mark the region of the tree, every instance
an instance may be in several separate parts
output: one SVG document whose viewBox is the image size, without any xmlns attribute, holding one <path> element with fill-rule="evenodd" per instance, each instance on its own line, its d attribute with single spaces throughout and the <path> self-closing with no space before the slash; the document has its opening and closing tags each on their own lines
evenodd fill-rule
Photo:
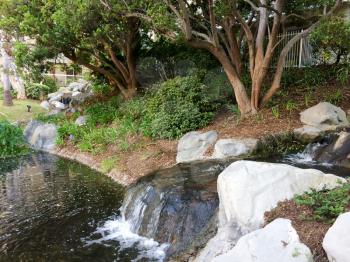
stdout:
<svg viewBox="0 0 350 262">
<path fill-rule="evenodd" d="M 204 49 L 212 53 L 221 64 L 232 86 L 236 100 L 242 115 L 256 113 L 258 109 L 267 103 L 280 87 L 280 83 L 287 54 L 296 42 L 307 35 L 318 26 L 322 18 L 326 18 L 332 15 L 342 4 L 341 0 L 332 1 L 324 0 L 315 1 L 303 0 L 289 1 L 277 0 L 273 1 L 263 0 L 224 0 L 220 1 L 208 0 L 161 0 L 150 0 L 147 8 L 140 8 L 127 15 L 141 18 L 148 22 L 159 33 L 174 41 L 181 39 L 194 48 Z M 276 54 L 277 37 L 281 30 L 282 25 L 290 18 L 299 18 L 309 26 L 289 41 L 279 54 Z M 262 92 L 264 83 L 274 55 L 278 57 L 276 68 L 271 85 L 263 96 Z M 249 74 L 252 81 L 252 87 L 243 86 L 242 73 L 244 71 L 245 53 L 248 53 Z M 309 21 L 305 21 L 305 10 L 324 11 Z M 251 95 L 247 93 L 251 88 Z"/>
<path fill-rule="evenodd" d="M 17 37 L 25 37 L 30 39 L 27 51 L 33 53 L 32 57 L 23 51 L 27 58 L 37 59 L 43 62 L 63 54 L 75 63 L 86 67 L 96 73 L 104 76 L 114 88 L 118 90 L 126 98 L 131 98 L 136 92 L 138 85 L 136 79 L 134 54 L 138 44 L 140 22 L 139 18 L 122 16 L 126 7 L 124 3 L 135 2 L 130 0 L 117 1 L 113 0 L 104 2 L 97 0 L 79 0 L 75 1 L 65 0 L 32 1 L 20 0 L 0 0 L 0 13 L 3 17 L 0 26 L 9 33 Z"/>
<path fill-rule="evenodd" d="M 3 98 L 4 96 L 3 105 L 6 106 L 12 106 L 13 104 L 11 92 L 11 86 L 9 74 L 10 66 L 10 57 L 8 53 L 9 51 L 8 39 L 6 35 L 2 33 L 1 35 L 0 33 L 0 46 L 2 61 L 2 77 L 3 91 L 4 93 Z"/>
</svg>

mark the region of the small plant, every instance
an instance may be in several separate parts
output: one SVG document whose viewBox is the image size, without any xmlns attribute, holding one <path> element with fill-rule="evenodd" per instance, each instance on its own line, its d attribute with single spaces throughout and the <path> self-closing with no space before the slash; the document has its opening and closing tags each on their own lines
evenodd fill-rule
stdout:
<svg viewBox="0 0 350 262">
<path fill-rule="evenodd" d="M 325 189 L 321 191 L 312 190 L 304 195 L 298 196 L 294 200 L 297 205 L 305 205 L 311 207 L 313 211 L 313 215 L 311 219 L 319 221 L 323 221 L 328 223 L 332 223 L 340 214 L 344 213 L 349 206 L 350 202 L 350 183 L 343 183 L 337 188 L 330 190 Z"/>
<path fill-rule="evenodd" d="M 229 112 L 233 112 L 231 113 L 238 118 L 240 118 L 241 114 L 241 113 L 237 105 L 227 105 L 227 108 L 231 111 Z"/>
<path fill-rule="evenodd" d="M 118 163 L 119 159 L 118 157 L 109 157 L 111 158 L 104 159 L 101 164 L 101 169 L 103 173 L 108 173 L 113 169 L 115 168 Z"/>
<path fill-rule="evenodd" d="M 304 97 L 304 102 L 306 107 L 309 107 L 312 100 L 312 94 L 313 93 L 309 92 L 305 94 Z"/>
<path fill-rule="evenodd" d="M 290 116 L 292 112 L 292 111 L 296 109 L 297 105 L 296 104 L 293 100 L 288 100 L 286 104 L 286 109 L 289 113 Z"/>
<path fill-rule="evenodd" d="M 273 116 L 277 119 L 281 118 L 280 117 L 280 112 L 278 106 L 275 106 L 271 108 Z"/>
<path fill-rule="evenodd" d="M 337 75 L 337 80 L 344 86 L 348 83 L 349 79 L 350 71 L 350 67 L 347 63 L 344 67 L 343 65 L 339 70 L 338 68 Z"/>
<path fill-rule="evenodd" d="M 336 89 L 338 90 L 334 93 L 331 93 L 326 96 L 325 100 L 330 103 L 334 104 L 338 105 L 337 104 L 341 102 L 343 98 L 343 94 L 341 90 L 340 89 Z"/>
<path fill-rule="evenodd" d="M 7 121 L 0 121 L 0 158 L 9 157 L 20 155 L 22 155 L 28 152 L 29 150 L 26 145 L 23 135 L 22 130 L 18 127 L 13 125 Z"/>
</svg>

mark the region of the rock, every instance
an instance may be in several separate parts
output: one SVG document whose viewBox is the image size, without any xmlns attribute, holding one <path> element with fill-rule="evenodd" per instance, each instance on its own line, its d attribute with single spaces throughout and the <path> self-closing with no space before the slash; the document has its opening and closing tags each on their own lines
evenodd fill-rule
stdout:
<svg viewBox="0 0 350 262">
<path fill-rule="evenodd" d="M 294 129 L 294 133 L 296 138 L 305 143 L 310 143 L 315 141 L 320 138 L 324 135 L 324 131 L 316 127 L 305 125 L 303 127 L 296 129 Z"/>
<path fill-rule="evenodd" d="M 242 229 L 249 231 L 259 228 L 264 222 L 264 213 L 276 207 L 278 202 L 293 198 L 296 194 L 301 194 L 311 189 L 321 190 L 325 187 L 330 189 L 338 186 L 339 181 L 345 182 L 345 179 L 313 169 L 303 169 L 284 164 L 279 164 L 249 161 L 237 161 L 232 164 L 221 173 L 218 178 L 218 190 L 220 201 L 219 219 L 221 224 L 233 222 L 237 223 Z"/>
<path fill-rule="evenodd" d="M 49 103 L 57 109 L 64 110 L 66 107 L 64 104 L 58 101 L 52 101 L 54 102 Z"/>
<path fill-rule="evenodd" d="M 258 140 L 256 139 L 221 139 L 216 142 L 214 151 L 213 158 L 218 158 L 233 157 L 250 154 L 251 153 L 255 150 L 256 150 L 258 144 Z"/>
<path fill-rule="evenodd" d="M 194 131 L 186 134 L 179 140 L 178 146 L 178 150 L 176 159 L 177 163 L 188 162 L 209 158 L 208 156 L 205 156 L 205 154 L 210 148 L 210 147 L 214 145 L 217 139 L 218 135 L 216 131 L 211 131 L 204 133 Z"/>
<path fill-rule="evenodd" d="M 63 93 L 57 92 L 53 93 L 52 93 L 48 95 L 49 100 L 48 100 L 50 103 L 56 101 L 61 101 L 62 97 L 63 97 Z"/>
<path fill-rule="evenodd" d="M 334 130 L 338 127 L 342 127 L 350 125 L 348 120 L 347 120 L 345 112 L 340 108 L 333 105 L 327 102 L 322 102 L 300 113 L 301 116 L 300 119 L 304 124 L 311 126 L 316 127 L 324 131 L 330 130 Z"/>
<path fill-rule="evenodd" d="M 81 81 L 77 82 L 73 82 L 68 85 L 67 89 L 74 92 L 83 92 L 86 88 L 88 86 L 88 82 L 84 81 Z"/>
<path fill-rule="evenodd" d="M 82 93 L 78 91 L 74 91 L 72 94 L 72 97 L 75 98 L 82 95 Z"/>
<path fill-rule="evenodd" d="M 350 240 L 350 212 L 340 215 L 332 226 L 327 232 L 323 241 L 323 247 L 327 254 L 328 258 L 330 262 L 350 262 L 350 244 L 349 246 Z"/>
<path fill-rule="evenodd" d="M 323 163 L 327 163 L 331 164 L 345 167 L 350 168 L 350 133 L 348 132 L 340 132 L 338 138 L 332 143 L 326 147 L 321 149 L 321 150 L 316 157 L 316 160 Z"/>
<path fill-rule="evenodd" d="M 48 101 L 45 101 L 41 102 L 40 106 L 45 109 L 48 110 L 50 109 L 50 105 Z"/>
<path fill-rule="evenodd" d="M 218 176 L 218 192 L 220 201 L 219 208 L 219 226 L 217 235 L 209 241 L 205 248 L 200 252 L 196 260 L 202 262 L 211 262 L 215 256 L 226 253 L 229 247 L 233 247 L 238 239 L 238 237 L 257 229 L 264 224 L 264 213 L 272 209 L 277 206 L 278 202 L 291 199 L 297 194 L 301 194 L 313 188 L 319 190 L 326 188 L 330 189 L 339 185 L 338 182 L 345 182 L 345 179 L 313 169 L 303 169 L 283 164 L 278 164 L 248 161 L 235 161 Z"/>
<path fill-rule="evenodd" d="M 75 124 L 78 126 L 82 126 L 86 124 L 86 121 L 87 117 L 85 116 L 80 116 L 76 119 Z"/>
<path fill-rule="evenodd" d="M 292 225 L 290 220 L 279 218 L 268 224 L 265 228 L 254 231 L 240 238 L 235 247 L 227 253 L 219 256 L 211 260 L 214 262 L 289 262 L 309 262 L 313 261 L 312 253 L 309 248 L 300 242 L 299 237 Z"/>
<path fill-rule="evenodd" d="M 56 149 L 55 148 L 56 144 L 55 144 L 57 136 L 57 128 L 55 125 L 51 124 L 45 124 L 34 120 L 29 122 L 24 131 L 24 135 L 25 139 L 30 146 L 35 149 L 40 150 L 48 151 Z"/>
</svg>

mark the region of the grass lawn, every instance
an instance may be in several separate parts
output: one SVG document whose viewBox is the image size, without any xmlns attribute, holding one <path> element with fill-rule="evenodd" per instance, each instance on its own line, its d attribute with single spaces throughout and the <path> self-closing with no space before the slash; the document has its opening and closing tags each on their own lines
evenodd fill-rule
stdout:
<svg viewBox="0 0 350 262">
<path fill-rule="evenodd" d="M 13 100 L 14 106 L 8 107 L 3 106 L 3 102 L 0 98 L 0 120 L 2 120 L 6 119 L 10 121 L 18 121 L 29 120 L 33 118 L 36 114 L 44 112 L 46 110 L 40 107 L 40 103 L 39 101 L 31 100 Z M 30 105 L 32 108 L 31 112 L 27 112 L 27 105 Z"/>
</svg>

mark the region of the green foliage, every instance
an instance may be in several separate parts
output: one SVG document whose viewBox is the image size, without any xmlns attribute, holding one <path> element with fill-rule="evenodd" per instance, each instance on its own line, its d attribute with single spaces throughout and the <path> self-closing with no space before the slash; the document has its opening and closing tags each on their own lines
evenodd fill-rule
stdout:
<svg viewBox="0 0 350 262">
<path fill-rule="evenodd" d="M 314 47 L 314 51 L 319 59 L 326 63 L 339 63 L 341 59 L 347 59 L 350 49 L 350 24 L 348 20 L 342 17 L 338 17 L 334 16 L 333 18 L 322 21 L 320 25 L 312 32 L 311 37 Z"/>
<path fill-rule="evenodd" d="M 218 104 L 211 102 L 206 94 L 206 87 L 203 85 L 198 77 L 194 76 L 195 77 L 177 77 L 162 83 L 153 95 L 148 98 L 147 105 L 147 110 L 145 118 L 149 126 L 149 132 L 152 137 L 165 138 L 177 138 L 186 132 L 200 128 L 208 124 L 214 118 L 214 112 L 218 109 Z"/>
<path fill-rule="evenodd" d="M 343 97 L 343 93 L 340 89 L 336 89 L 338 90 L 334 93 L 331 93 L 326 96 L 325 100 L 330 103 L 337 105 L 342 101 Z"/>
<path fill-rule="evenodd" d="M 259 142 L 258 149 L 254 154 L 262 158 L 266 157 L 277 156 L 293 153 L 299 152 L 305 149 L 306 145 L 295 137 L 294 133 L 284 133 L 286 134 L 269 135 Z"/>
<path fill-rule="evenodd" d="M 275 106 L 271 108 L 272 113 L 275 118 L 278 119 L 280 118 L 280 112 L 278 106 Z"/>
<path fill-rule="evenodd" d="M 93 126 L 110 124 L 116 117 L 117 113 L 118 103 L 119 103 L 117 99 L 113 98 L 113 99 L 107 102 L 101 102 L 93 104 L 86 109 L 85 112 L 88 116 L 87 120 L 88 124 Z"/>
<path fill-rule="evenodd" d="M 119 159 L 116 157 L 109 157 L 111 158 L 104 159 L 101 163 L 101 168 L 103 173 L 108 173 L 113 169 L 115 168 L 118 163 Z"/>
<path fill-rule="evenodd" d="M 297 106 L 296 102 L 292 100 L 288 100 L 286 104 L 286 109 L 289 113 L 289 114 L 293 113 L 291 112 L 297 108 Z"/>
<path fill-rule="evenodd" d="M 310 219 L 332 223 L 339 215 L 345 212 L 349 206 L 350 202 L 350 183 L 345 183 L 340 185 L 340 187 L 330 190 L 325 189 L 318 192 L 314 189 L 307 193 L 303 195 L 296 197 L 294 201 L 299 205 L 305 205 L 311 207 L 313 211 L 313 215 Z"/>
<path fill-rule="evenodd" d="M 26 93 L 28 97 L 29 98 L 39 100 L 43 100 L 48 97 L 47 96 L 48 94 L 56 91 L 58 87 L 54 86 L 49 86 L 44 84 L 36 83 L 31 83 L 33 84 L 29 84 L 26 88 Z"/>
<path fill-rule="evenodd" d="M 102 127 L 100 128 L 84 129 L 81 135 L 82 135 L 79 143 L 78 144 L 78 148 L 82 151 L 89 152 L 95 155 L 100 153 L 106 150 L 107 146 L 110 145 L 114 144 L 117 142 L 118 134 L 116 128 Z M 76 137 L 79 138 L 81 137 Z"/>
<path fill-rule="evenodd" d="M 28 149 L 25 143 L 22 131 L 20 128 L 13 125 L 6 121 L 0 121 L 0 158 L 16 156 L 24 154 L 28 152 Z"/>
</svg>

